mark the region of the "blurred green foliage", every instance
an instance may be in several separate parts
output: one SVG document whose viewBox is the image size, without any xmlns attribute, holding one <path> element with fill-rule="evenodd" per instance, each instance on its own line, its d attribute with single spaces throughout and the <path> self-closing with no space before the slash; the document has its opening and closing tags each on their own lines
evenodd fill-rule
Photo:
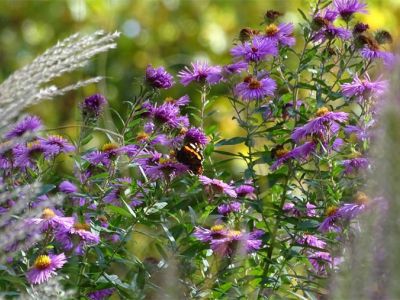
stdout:
<svg viewBox="0 0 400 300">
<path fill-rule="evenodd" d="M 3 0 L 0 3 L 0 82 L 14 71 L 32 60 L 46 49 L 58 41 L 76 32 L 91 32 L 101 29 L 108 31 L 118 30 L 122 33 L 117 49 L 101 56 L 85 69 L 70 76 L 81 78 L 97 75 L 107 76 L 105 81 L 97 86 L 90 86 L 83 90 L 69 94 L 56 101 L 45 101 L 30 110 L 42 117 L 48 127 L 66 126 L 76 123 L 78 116 L 78 103 L 86 96 L 94 92 L 102 92 L 107 96 L 113 109 L 124 115 L 126 110 L 123 100 L 131 99 L 137 89 L 147 64 L 158 66 L 163 65 L 174 75 L 185 65 L 196 59 L 204 59 L 216 64 L 221 64 L 230 62 L 229 48 L 242 27 L 256 27 L 261 23 L 264 13 L 268 8 L 286 12 L 283 20 L 292 22 L 296 24 L 301 21 L 297 8 L 301 8 L 307 11 L 310 1 L 300 0 L 166 0 L 67 0 L 48 1 Z M 386 28 L 397 37 L 399 33 L 400 0 L 368 0 L 370 15 L 361 17 L 374 29 Z M 214 105 L 217 112 L 209 122 L 219 124 L 218 128 L 226 138 L 236 135 L 237 127 L 225 102 L 221 100 Z M 198 93 L 193 89 L 185 89 L 179 84 L 162 96 L 171 96 L 176 97 L 189 93 L 195 104 L 199 99 Z M 113 128 L 109 112 L 106 116 L 106 126 Z M 74 136 L 78 129 L 70 128 L 64 133 Z M 69 83 L 73 78 L 63 77 L 60 83 Z"/>
</svg>

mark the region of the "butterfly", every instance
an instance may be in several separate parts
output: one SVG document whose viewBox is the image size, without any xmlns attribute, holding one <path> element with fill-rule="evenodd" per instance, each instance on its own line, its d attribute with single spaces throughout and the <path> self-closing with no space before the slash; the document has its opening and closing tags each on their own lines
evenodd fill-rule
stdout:
<svg viewBox="0 0 400 300">
<path fill-rule="evenodd" d="M 182 148 L 176 151 L 176 157 L 177 161 L 185 165 L 194 173 L 198 175 L 202 174 L 203 172 L 203 168 L 202 163 L 204 158 L 202 153 L 203 149 L 201 145 L 197 143 L 187 143 L 182 146 Z"/>
</svg>

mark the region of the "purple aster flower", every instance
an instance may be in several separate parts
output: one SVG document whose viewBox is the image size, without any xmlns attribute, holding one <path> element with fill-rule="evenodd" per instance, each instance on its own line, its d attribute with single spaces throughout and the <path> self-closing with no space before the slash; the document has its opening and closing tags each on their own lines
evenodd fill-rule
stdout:
<svg viewBox="0 0 400 300">
<path fill-rule="evenodd" d="M 353 136 L 358 140 L 362 141 L 366 140 L 369 136 L 369 135 L 366 130 L 360 127 L 361 126 L 351 125 L 347 125 L 346 127 L 345 125 L 344 132 L 348 135 Z"/>
<path fill-rule="evenodd" d="M 176 128 L 187 127 L 189 126 L 189 121 L 187 116 L 181 116 L 179 106 L 171 102 L 166 102 L 159 106 L 150 104 L 151 103 L 147 102 L 143 104 L 144 108 L 148 110 L 149 116 L 153 119 L 156 124 L 166 125 L 172 128 Z"/>
<path fill-rule="evenodd" d="M 188 105 L 190 103 L 190 99 L 188 95 L 185 95 L 177 99 L 174 99 L 170 97 L 166 98 L 165 101 L 167 103 L 171 103 L 179 107 Z"/>
<path fill-rule="evenodd" d="M 210 242 L 214 239 L 219 239 L 224 237 L 227 233 L 227 229 L 222 225 L 218 224 L 213 226 L 209 229 L 206 229 L 202 227 L 195 227 L 195 230 L 193 234 L 197 239 L 203 242 Z"/>
<path fill-rule="evenodd" d="M 306 246 L 310 246 L 318 248 L 323 249 L 326 247 L 326 242 L 323 241 L 316 237 L 316 236 L 308 234 L 304 234 L 304 235 L 296 239 L 296 242 L 299 244 Z"/>
<path fill-rule="evenodd" d="M 29 142 L 26 146 L 21 144 L 16 146 L 13 150 L 14 160 L 15 158 L 14 165 L 22 169 L 29 168 L 34 168 L 36 165 L 36 160 L 43 154 L 48 152 L 53 151 L 54 146 L 46 146 L 42 144 L 38 141 L 34 141 L 33 142 Z"/>
<path fill-rule="evenodd" d="M 221 72 L 222 70 L 220 66 L 210 66 L 205 62 L 201 62 L 197 61 L 191 64 L 193 69 L 186 67 L 177 74 L 181 79 L 181 83 L 185 86 L 189 85 L 190 83 L 194 81 L 202 84 L 207 83 L 211 85 L 217 84 L 222 78 Z"/>
<path fill-rule="evenodd" d="M 48 255 L 39 255 L 36 259 L 32 268 L 28 271 L 26 275 L 27 279 L 30 284 L 41 284 L 49 280 L 52 276 L 57 275 L 56 270 L 61 268 L 67 261 L 64 253 L 57 255 L 50 254 Z"/>
<path fill-rule="evenodd" d="M 232 48 L 230 52 L 234 57 L 239 59 L 243 59 L 247 62 L 256 62 L 264 60 L 269 54 L 274 56 L 278 54 L 277 42 L 275 40 L 262 38 L 263 37 L 256 36 L 250 41 L 245 42 L 244 44 L 240 44 Z"/>
<path fill-rule="evenodd" d="M 294 203 L 285 203 L 282 209 L 287 215 L 295 217 L 299 217 L 301 216 L 301 212 L 300 210 L 296 208 Z"/>
<path fill-rule="evenodd" d="M 255 251 L 261 248 L 262 241 L 259 239 L 263 232 L 259 230 L 249 233 L 244 233 L 240 231 L 236 230 L 228 230 L 222 238 L 216 239 L 212 239 L 210 243 L 212 251 L 221 256 L 230 256 L 236 252 L 243 253 L 241 252 L 247 253 Z"/>
<path fill-rule="evenodd" d="M 316 206 L 308 202 L 306 204 L 306 216 L 311 217 L 317 216 L 316 215 Z"/>
<path fill-rule="evenodd" d="M 283 164 L 292 159 L 294 159 L 300 161 L 300 162 L 307 161 L 309 157 L 316 149 L 317 145 L 314 141 L 309 141 L 311 142 L 307 142 L 302 145 L 296 147 L 292 150 L 288 152 L 286 152 L 287 150 L 280 155 L 279 155 L 277 160 L 271 165 L 270 169 L 273 171 L 280 167 Z"/>
<path fill-rule="evenodd" d="M 184 139 L 186 143 L 192 143 L 201 145 L 205 146 L 204 145 L 208 144 L 208 139 L 204 132 L 200 129 L 195 127 L 191 127 L 185 134 L 185 135 Z"/>
<path fill-rule="evenodd" d="M 361 2 L 358 0 L 334 0 L 333 4 L 336 9 L 340 15 L 344 20 L 350 20 L 354 13 L 367 13 L 366 6 L 366 4 Z"/>
<path fill-rule="evenodd" d="M 211 179 L 205 176 L 201 175 L 199 177 L 200 182 L 204 185 L 204 186 L 206 190 L 210 195 L 221 194 L 225 194 L 233 198 L 237 197 L 236 191 L 235 193 L 234 187 L 218 179 Z"/>
<path fill-rule="evenodd" d="M 345 167 L 344 172 L 345 175 L 351 174 L 361 169 L 367 169 L 369 166 L 369 160 L 366 158 L 361 157 L 357 157 L 355 158 L 349 159 L 342 161 L 343 166 Z"/>
<path fill-rule="evenodd" d="M 292 23 L 282 23 L 277 26 L 274 24 L 269 24 L 265 29 L 265 33 L 266 33 L 265 37 L 283 45 L 289 46 L 293 46 L 295 43 L 295 38 L 293 37 L 293 33 L 294 27 Z"/>
<path fill-rule="evenodd" d="M 378 59 L 382 59 L 384 62 L 384 64 L 390 66 L 393 62 L 395 58 L 394 54 L 393 53 L 381 50 L 380 50 L 379 46 L 372 45 L 368 45 L 368 46 L 363 47 L 360 52 L 361 54 L 364 58 L 373 60 Z"/>
<path fill-rule="evenodd" d="M 132 144 L 130 145 L 126 145 L 120 148 L 122 152 L 126 155 L 131 158 L 132 157 L 137 156 L 140 150 L 140 147 L 137 145 Z"/>
<path fill-rule="evenodd" d="M 152 145 L 156 145 L 171 146 L 172 141 L 171 140 L 166 134 L 158 134 L 151 140 L 150 144 Z"/>
<path fill-rule="evenodd" d="M 370 80 L 370 78 L 367 73 L 364 80 L 360 80 L 356 73 L 353 81 L 350 83 L 346 83 L 341 86 L 341 88 L 343 95 L 350 98 L 351 97 L 356 96 L 358 100 L 366 99 L 371 96 L 375 96 L 376 97 L 382 95 L 386 90 L 388 86 L 388 82 L 385 80 L 380 81 L 378 80 L 374 82 Z"/>
<path fill-rule="evenodd" d="M 38 138 L 40 142 L 46 149 L 45 155 L 47 158 L 52 157 L 61 153 L 66 153 L 71 152 L 75 150 L 75 148 L 69 141 L 58 135 L 49 135 L 46 139 L 42 138 Z"/>
<path fill-rule="evenodd" d="M 92 300 L 104 300 L 111 296 L 114 293 L 115 289 L 116 288 L 106 288 L 108 289 L 104 289 L 95 291 L 88 293 L 87 297 Z"/>
<path fill-rule="evenodd" d="M 343 40 L 347 40 L 351 38 L 353 36 L 352 35 L 351 31 L 341 27 L 337 27 L 330 23 L 316 33 L 313 38 L 314 41 L 319 41 L 323 42 L 326 40 L 331 40 L 335 38 L 339 38 Z"/>
<path fill-rule="evenodd" d="M 239 61 L 225 66 L 223 67 L 222 72 L 224 75 L 224 76 L 228 76 L 237 73 L 239 73 L 248 69 L 248 63 L 244 61 Z"/>
<path fill-rule="evenodd" d="M 153 165 L 149 166 L 143 170 L 145 171 L 145 172 L 148 177 L 154 180 L 161 178 L 169 178 L 178 176 L 188 171 L 188 167 L 183 164 L 170 159 L 166 159 L 162 158 L 160 160 Z"/>
<path fill-rule="evenodd" d="M 322 141 L 325 141 L 332 133 L 336 133 L 338 131 L 339 127 L 338 123 L 344 123 L 348 118 L 348 114 L 344 112 L 331 112 L 326 108 L 325 107 L 318 109 L 317 114 L 316 112 L 317 117 L 310 121 L 308 123 L 301 127 L 296 128 L 292 134 L 292 139 L 298 143 L 299 142 L 309 136 L 313 137 L 322 138 Z"/>
<path fill-rule="evenodd" d="M 26 133 L 33 133 L 37 131 L 42 127 L 42 123 L 40 119 L 36 116 L 26 116 L 23 120 L 19 122 L 9 131 L 5 134 L 5 139 L 9 139 L 22 136 Z"/>
<path fill-rule="evenodd" d="M 327 252 L 321 251 L 317 251 L 319 252 L 313 252 L 309 254 L 308 259 L 311 264 L 313 267 L 315 272 L 320 275 L 326 275 L 328 270 L 330 269 L 334 269 L 337 265 L 341 263 L 342 260 L 339 258 L 334 258 Z"/>
<path fill-rule="evenodd" d="M 127 151 L 127 148 L 121 147 L 114 143 L 107 143 L 105 144 L 104 144 L 101 151 L 96 150 L 86 155 L 85 157 L 87 161 L 94 165 L 97 165 L 102 164 L 107 167 L 112 163 L 110 162 L 114 160 L 120 155 Z"/>
<path fill-rule="evenodd" d="M 64 193 L 67 194 L 72 194 L 77 192 L 78 190 L 78 189 L 74 184 L 69 181 L 64 180 L 66 181 L 61 182 L 59 186 L 59 190 Z"/>
<path fill-rule="evenodd" d="M 227 215 L 230 213 L 235 212 L 239 212 L 241 208 L 241 203 L 236 201 L 234 201 L 232 202 L 223 204 L 218 206 L 218 213 L 222 215 Z"/>
<path fill-rule="evenodd" d="M 345 203 L 341 205 L 338 209 L 337 214 L 342 218 L 346 220 L 352 220 L 365 210 L 367 206 L 370 201 L 369 197 L 364 193 L 362 192 L 357 192 L 354 198 L 354 203 Z"/>
<path fill-rule="evenodd" d="M 324 10 L 318 12 L 315 17 L 320 18 L 328 22 L 334 22 L 336 19 L 338 15 L 338 14 L 337 10 L 333 9 L 329 7 Z"/>
<path fill-rule="evenodd" d="M 40 218 L 32 218 L 27 220 L 27 223 L 30 224 L 38 225 L 41 231 L 43 232 L 49 230 L 57 230 L 66 231 L 70 229 L 73 225 L 74 221 L 74 218 L 70 217 L 65 217 L 57 215 L 55 211 L 54 210 L 49 208 L 45 208 L 42 213 L 42 214 Z"/>
<path fill-rule="evenodd" d="M 337 232 L 340 231 L 340 227 L 336 224 L 340 217 L 340 215 L 337 207 L 328 207 L 326 214 L 327 216 L 320 225 L 318 229 L 319 231 L 324 232 L 332 231 L 332 230 Z"/>
<path fill-rule="evenodd" d="M 85 100 L 81 103 L 81 107 L 82 111 L 84 117 L 95 118 L 99 117 L 102 112 L 104 107 L 107 103 L 106 99 L 103 95 L 99 94 L 95 94 L 83 99 Z"/>
<path fill-rule="evenodd" d="M 267 76 L 260 79 L 258 79 L 252 76 L 247 76 L 242 82 L 236 85 L 235 90 L 235 94 L 241 97 L 244 101 L 259 100 L 263 99 L 267 96 L 273 96 L 277 86 L 275 81 Z"/>
<path fill-rule="evenodd" d="M 79 255 L 84 255 L 84 247 L 88 245 L 94 245 L 98 244 L 100 240 L 98 235 L 91 232 L 90 229 L 90 225 L 86 223 L 80 223 L 75 221 L 72 227 L 67 231 L 60 231 L 56 233 L 55 238 L 63 247 L 66 251 L 74 250 L 75 253 Z"/>
<path fill-rule="evenodd" d="M 168 73 L 163 67 L 155 68 L 154 68 L 150 65 L 148 65 L 146 71 L 146 80 L 152 87 L 162 89 L 169 89 L 174 84 L 173 77 L 173 76 Z"/>
<path fill-rule="evenodd" d="M 236 192 L 238 197 L 242 197 L 247 198 L 252 200 L 256 199 L 255 191 L 257 190 L 251 185 L 249 184 L 243 184 L 236 188 L 235 191 Z"/>
</svg>

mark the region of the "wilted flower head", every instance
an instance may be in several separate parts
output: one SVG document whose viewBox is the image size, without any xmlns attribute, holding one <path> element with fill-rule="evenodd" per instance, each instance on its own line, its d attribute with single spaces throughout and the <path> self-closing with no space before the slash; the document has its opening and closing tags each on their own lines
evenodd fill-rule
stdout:
<svg viewBox="0 0 400 300">
<path fill-rule="evenodd" d="M 48 255 L 39 255 L 36 259 L 32 268 L 28 271 L 26 275 L 27 279 L 30 284 L 40 284 L 45 282 L 49 280 L 53 276 L 57 275 L 56 270 L 61 268 L 67 261 L 64 253 L 57 255 L 50 254 Z"/>
<path fill-rule="evenodd" d="M 234 187 L 218 179 L 211 179 L 205 176 L 201 175 L 199 177 L 200 182 L 204 185 L 207 191 L 210 195 L 221 194 L 225 194 L 233 198 L 237 197 L 236 191 L 235 193 Z"/>
<path fill-rule="evenodd" d="M 83 99 L 85 100 L 81 103 L 81 107 L 82 111 L 84 117 L 95 118 L 97 118 L 102 112 L 104 107 L 107 103 L 106 99 L 103 95 L 99 94 L 95 94 Z"/>
<path fill-rule="evenodd" d="M 367 13 L 366 6 L 367 8 L 366 4 L 358 0 L 334 0 L 333 4 L 336 9 L 340 15 L 344 20 L 348 20 L 356 13 Z"/>
<path fill-rule="evenodd" d="M 153 68 L 151 65 L 148 65 L 146 71 L 146 80 L 151 86 L 155 88 L 166 89 L 170 88 L 174 84 L 172 75 L 171 75 L 162 67 L 157 68 Z"/>
<path fill-rule="evenodd" d="M 258 79 L 253 76 L 249 75 L 240 83 L 236 85 L 235 90 L 235 94 L 240 97 L 245 101 L 257 100 L 261 100 L 267 96 L 273 96 L 277 86 L 276 85 L 275 81 L 267 76 L 262 77 L 264 78 Z"/>
<path fill-rule="evenodd" d="M 250 41 L 237 45 L 231 49 L 231 53 L 234 57 L 239 59 L 243 59 L 247 62 L 256 62 L 264 60 L 268 55 L 277 55 L 278 52 L 277 43 L 275 40 L 262 38 L 263 37 L 256 36 Z"/>
<path fill-rule="evenodd" d="M 42 127 L 42 123 L 40 119 L 36 116 L 26 116 L 26 117 L 14 126 L 14 128 L 9 131 L 5 134 L 5 138 L 9 139 L 11 138 L 20 137 L 26 133 L 31 133 L 35 132 L 41 128 Z"/>
<path fill-rule="evenodd" d="M 177 76 L 181 78 L 181 83 L 185 86 L 194 81 L 200 83 L 207 83 L 211 85 L 218 83 L 222 79 L 221 70 L 221 66 L 210 66 L 205 62 L 201 62 L 197 61 L 191 64 L 192 68 L 190 69 L 187 67 L 179 72 Z"/>
</svg>

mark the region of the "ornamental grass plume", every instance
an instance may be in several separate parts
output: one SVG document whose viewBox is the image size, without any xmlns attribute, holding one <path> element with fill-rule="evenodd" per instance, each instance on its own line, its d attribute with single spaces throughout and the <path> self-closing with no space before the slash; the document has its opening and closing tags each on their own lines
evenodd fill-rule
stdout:
<svg viewBox="0 0 400 300">
<path fill-rule="evenodd" d="M 331 299 L 398 299 L 400 295 L 400 289 L 398 284 L 400 259 L 398 255 L 400 227 L 398 220 L 400 212 L 400 189 L 398 183 L 400 179 L 400 162 L 398 151 L 400 144 L 400 108 L 399 95 L 400 65 L 398 61 L 391 75 L 388 90 L 381 105 L 378 126 L 375 130 L 377 137 L 373 144 L 371 162 L 375 167 L 373 175 L 369 178 L 368 187 L 370 194 L 376 197 L 366 203 L 368 208 L 360 218 L 360 232 L 348 245 L 345 251 L 345 267 L 335 276 L 331 286 Z M 341 214 L 348 213 L 351 217 L 365 206 L 365 201 L 361 201 L 357 206 L 343 207 Z M 357 198 L 366 199 L 363 194 L 359 194 Z"/>
</svg>

